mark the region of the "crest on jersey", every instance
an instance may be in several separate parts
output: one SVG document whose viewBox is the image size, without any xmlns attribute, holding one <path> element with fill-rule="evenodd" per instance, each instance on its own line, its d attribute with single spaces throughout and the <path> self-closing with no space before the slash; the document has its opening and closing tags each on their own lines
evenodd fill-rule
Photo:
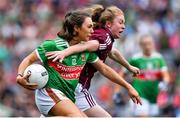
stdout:
<svg viewBox="0 0 180 118">
<path fill-rule="evenodd" d="M 77 65 L 77 62 L 75 58 L 73 59 L 72 60 L 72 65 Z"/>
<path fill-rule="evenodd" d="M 85 55 L 83 54 L 81 54 L 81 57 L 82 61 L 86 61 Z"/>
</svg>

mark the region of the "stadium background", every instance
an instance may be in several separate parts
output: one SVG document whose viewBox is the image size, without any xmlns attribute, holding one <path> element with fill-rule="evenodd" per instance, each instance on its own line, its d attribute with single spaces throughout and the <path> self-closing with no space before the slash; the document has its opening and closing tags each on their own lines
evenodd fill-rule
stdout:
<svg viewBox="0 0 180 118">
<path fill-rule="evenodd" d="M 0 116 L 40 116 L 34 102 L 34 92 L 26 90 L 16 84 L 17 67 L 24 57 L 34 49 L 35 49 L 38 44 L 44 40 L 55 37 L 60 28 L 62 19 L 64 15 L 68 10 L 77 8 L 92 4 L 98 3 L 105 6 L 116 5 L 124 11 L 126 19 L 126 29 L 121 39 L 117 41 L 115 45 L 123 54 L 127 59 L 139 50 L 138 45 L 138 39 L 141 34 L 151 33 L 155 40 L 157 49 L 165 58 L 168 65 L 171 78 L 171 85 L 168 92 L 161 93 L 158 98 L 158 103 L 161 108 L 161 112 L 158 116 L 180 116 L 180 43 L 180 0 L 0 0 Z M 121 96 L 119 96 L 119 109 L 115 109 L 115 106 L 113 98 L 114 84 L 103 78 L 100 74 L 96 74 L 95 78 L 93 79 L 91 91 L 95 95 L 98 102 L 114 116 L 128 116 L 130 113 L 126 105 L 129 99 L 125 90 L 121 89 Z M 121 71 L 121 67 L 108 59 L 107 63 L 117 71 Z M 116 115 L 119 111 L 120 115 Z"/>
</svg>

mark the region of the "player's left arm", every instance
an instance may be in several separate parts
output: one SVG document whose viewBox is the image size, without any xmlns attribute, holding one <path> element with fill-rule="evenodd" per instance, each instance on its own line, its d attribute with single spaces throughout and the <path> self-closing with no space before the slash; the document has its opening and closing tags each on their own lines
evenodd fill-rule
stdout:
<svg viewBox="0 0 180 118">
<path fill-rule="evenodd" d="M 163 80 L 164 81 L 160 81 L 159 85 L 159 89 L 162 91 L 167 91 L 169 87 L 170 82 L 170 78 L 168 70 L 161 70 L 161 76 Z"/>
<path fill-rule="evenodd" d="M 168 70 L 163 70 L 165 71 L 161 71 L 161 74 L 163 79 L 166 83 L 170 83 L 170 78 Z"/>
<path fill-rule="evenodd" d="M 160 82 L 159 85 L 160 90 L 167 91 L 170 83 L 170 75 L 169 74 L 167 65 L 163 57 L 160 57 L 159 61 L 160 63 L 161 76 L 163 80 L 163 81 Z"/>
<path fill-rule="evenodd" d="M 113 81 L 113 82 L 118 84 L 122 86 L 128 90 L 129 95 L 133 101 L 134 103 L 139 104 L 137 103 L 141 104 L 141 102 L 138 92 L 127 82 L 117 73 L 112 69 L 101 61 L 99 60 L 94 63 L 93 64 L 94 67 L 102 74 L 110 80 Z"/>
<path fill-rule="evenodd" d="M 165 60 L 162 56 L 160 59 L 160 61 L 161 75 L 164 81 L 164 82 L 169 83 L 170 83 L 170 75 L 169 74 L 167 65 Z"/>
<path fill-rule="evenodd" d="M 112 49 L 108 56 L 115 61 L 122 65 L 126 68 L 131 72 L 134 74 L 135 77 L 137 75 L 140 74 L 140 70 L 136 67 L 133 66 L 128 63 L 128 62 L 118 50 L 114 48 L 112 48 Z"/>
</svg>

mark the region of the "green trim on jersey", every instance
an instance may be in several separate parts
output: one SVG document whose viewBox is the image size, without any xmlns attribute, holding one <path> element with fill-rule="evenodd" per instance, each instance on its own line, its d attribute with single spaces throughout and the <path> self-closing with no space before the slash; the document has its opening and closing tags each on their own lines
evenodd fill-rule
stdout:
<svg viewBox="0 0 180 118">
<path fill-rule="evenodd" d="M 51 61 L 53 60 L 48 60 L 45 54 L 48 52 L 53 51 L 61 51 L 69 47 L 68 42 L 63 39 L 58 37 L 54 40 L 47 40 L 42 43 L 36 50 L 36 53 L 40 60 L 43 62 L 44 66 L 47 70 L 49 75 L 49 79 L 47 84 L 46 84 L 45 88 L 52 88 L 57 89 L 61 91 L 69 98 L 74 102 L 75 102 L 75 93 L 74 95 L 75 89 L 79 81 L 79 77 L 82 70 L 86 62 L 93 63 L 94 63 L 98 60 L 98 56 L 94 53 L 88 52 L 84 52 L 76 54 L 74 54 L 65 58 L 62 63 L 58 62 L 59 61 L 53 62 Z"/>
<path fill-rule="evenodd" d="M 141 70 L 141 74 L 138 77 L 134 78 L 132 83 L 133 87 L 137 90 L 141 97 L 145 98 L 151 102 L 152 103 L 156 103 L 157 96 L 159 92 L 158 88 L 158 84 L 161 79 L 162 79 L 161 72 L 168 69 L 167 68 L 165 61 L 162 56 L 162 55 L 154 51 L 150 57 L 144 57 L 142 53 L 139 53 L 135 55 L 130 59 L 129 58 L 129 63 L 134 66 L 139 68 Z"/>
</svg>

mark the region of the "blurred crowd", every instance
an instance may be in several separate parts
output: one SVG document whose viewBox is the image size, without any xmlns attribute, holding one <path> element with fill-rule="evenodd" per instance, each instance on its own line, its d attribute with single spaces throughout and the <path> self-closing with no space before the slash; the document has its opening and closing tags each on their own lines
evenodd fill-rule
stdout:
<svg viewBox="0 0 180 118">
<path fill-rule="evenodd" d="M 35 105 L 33 91 L 26 90 L 16 84 L 16 77 L 18 65 L 23 58 L 40 44 L 44 40 L 54 38 L 61 27 L 62 20 L 65 13 L 69 10 L 92 4 L 101 4 L 105 6 L 115 5 L 124 11 L 126 20 L 126 29 L 121 39 L 115 41 L 115 47 L 119 49 L 127 59 L 135 53 L 139 51 L 138 42 L 140 36 L 147 33 L 151 34 L 155 40 L 157 49 L 164 57 L 167 63 L 171 78 L 171 84 L 168 91 L 159 95 L 158 99 L 161 110 L 162 110 L 160 116 L 180 116 L 180 19 L 180 0 L 0 0 L 0 116 L 41 116 Z M 99 78 L 103 78 L 97 73 L 93 82 L 98 84 L 92 84 L 92 91 L 95 95 L 98 101 L 100 101 L 105 108 L 114 116 L 128 116 L 128 109 L 125 107 L 128 100 L 127 92 L 122 88 L 119 102 L 117 103 L 112 99 L 114 88 L 111 82 L 98 79 Z M 109 60 L 106 62 L 111 65 L 118 72 L 122 70 L 121 66 Z M 115 109 L 115 105 L 119 104 L 119 109 Z M 125 111 L 121 114 L 117 115 L 121 110 Z"/>
</svg>

